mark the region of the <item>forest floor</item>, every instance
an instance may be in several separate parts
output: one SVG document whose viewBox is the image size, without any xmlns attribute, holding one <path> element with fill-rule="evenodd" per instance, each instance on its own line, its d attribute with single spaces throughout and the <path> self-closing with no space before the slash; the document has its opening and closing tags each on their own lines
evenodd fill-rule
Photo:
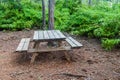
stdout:
<svg viewBox="0 0 120 80">
<path fill-rule="evenodd" d="M 21 56 L 22 55 L 18 53 L 14 53 L 14 52 L 18 45 L 20 40 L 25 37 L 28 38 L 32 38 L 33 34 L 34 31 L 32 30 L 29 31 L 25 31 L 9 32 L 0 32 L 0 80 L 120 80 L 120 49 L 115 49 L 112 51 L 106 51 L 101 47 L 100 42 L 99 40 L 86 38 L 87 37 L 76 37 L 77 40 L 83 44 L 83 45 L 84 46 L 77 50 L 74 50 L 73 53 L 74 55 L 72 56 L 74 60 L 74 61 L 69 62 L 65 60 L 64 55 L 62 52 L 48 53 L 40 53 L 39 57 L 37 59 L 34 64 L 30 64 L 30 59 L 22 60 Z"/>
</svg>

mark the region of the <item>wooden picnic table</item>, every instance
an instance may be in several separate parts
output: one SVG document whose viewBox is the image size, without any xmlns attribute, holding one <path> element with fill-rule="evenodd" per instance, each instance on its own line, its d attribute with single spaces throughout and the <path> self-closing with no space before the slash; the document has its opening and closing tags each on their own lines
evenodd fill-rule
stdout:
<svg viewBox="0 0 120 80">
<path fill-rule="evenodd" d="M 34 47 L 35 48 L 37 49 L 39 46 L 40 42 L 51 42 L 55 41 L 59 43 L 59 46 L 63 43 L 61 42 L 67 38 L 63 35 L 63 33 L 58 30 L 38 30 L 40 31 L 35 31 L 33 37 L 33 41 L 35 42 Z"/>
<path fill-rule="evenodd" d="M 37 55 L 42 52 L 47 52 L 60 51 L 64 51 L 65 56 L 67 60 L 70 60 L 70 58 L 68 54 L 67 55 L 67 51 L 69 51 L 74 48 L 79 48 L 83 45 L 71 37 L 66 37 L 61 31 L 57 30 L 37 30 L 39 31 L 34 31 L 33 39 L 32 39 L 34 43 L 33 48 L 31 49 L 29 49 L 30 38 L 23 38 L 20 43 L 17 49 L 15 50 L 18 52 L 24 52 L 22 51 L 29 53 L 33 53 L 31 60 L 31 63 L 33 63 Z M 41 48 L 40 49 L 40 44 L 45 42 L 47 43 L 51 43 L 55 42 L 58 44 L 56 44 L 57 46 L 56 47 L 47 45 L 49 47 Z M 66 43 L 70 45 L 65 45 L 61 42 L 68 42 Z"/>
<path fill-rule="evenodd" d="M 34 62 L 35 58 L 38 54 L 38 52 L 46 52 L 55 51 L 59 51 L 60 50 L 61 51 L 66 50 L 70 50 L 70 47 L 66 48 L 67 47 L 61 47 L 62 45 L 62 41 L 65 41 L 66 38 L 63 33 L 58 30 L 41 30 L 37 31 L 34 31 L 33 39 L 34 43 L 34 47 L 33 48 L 30 52 L 37 52 L 35 53 L 34 53 L 32 57 L 31 62 L 32 64 Z M 41 49 L 39 47 L 40 43 L 43 43 L 41 42 L 54 43 L 52 42 L 56 42 L 59 43 L 55 45 L 58 46 L 60 47 L 49 48 Z"/>
</svg>

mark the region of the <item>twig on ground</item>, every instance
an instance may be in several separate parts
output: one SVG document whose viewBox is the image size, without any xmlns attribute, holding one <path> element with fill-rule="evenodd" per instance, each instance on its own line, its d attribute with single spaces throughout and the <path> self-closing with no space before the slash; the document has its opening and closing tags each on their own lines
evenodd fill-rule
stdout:
<svg viewBox="0 0 120 80">
<path fill-rule="evenodd" d="M 79 78 L 84 77 L 88 77 L 83 75 L 79 75 L 68 73 L 61 73 L 59 74 L 53 74 L 56 75 L 65 75 L 66 76 Z"/>
<path fill-rule="evenodd" d="M 21 71 L 23 72 L 18 72 L 10 73 L 10 76 L 13 76 L 11 77 L 15 76 L 27 73 L 31 72 L 29 71 Z"/>
</svg>

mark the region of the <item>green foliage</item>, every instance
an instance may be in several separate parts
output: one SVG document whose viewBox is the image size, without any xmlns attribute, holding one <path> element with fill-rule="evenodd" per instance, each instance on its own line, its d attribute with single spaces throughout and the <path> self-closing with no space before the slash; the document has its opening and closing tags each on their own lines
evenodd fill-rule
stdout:
<svg viewBox="0 0 120 80">
<path fill-rule="evenodd" d="M 70 19 L 69 15 L 70 17 L 69 10 L 70 9 L 64 8 L 60 10 L 56 10 L 55 13 L 55 25 L 56 29 L 58 29 L 62 30 L 67 31 L 67 27 L 68 27 L 67 24 L 68 26 L 68 22 Z M 68 29 L 69 29 L 70 28 L 68 28 Z"/>
<path fill-rule="evenodd" d="M 111 50 L 116 46 L 120 44 L 120 39 L 103 39 L 102 42 L 102 47 L 103 47 L 107 50 Z"/>
<path fill-rule="evenodd" d="M 92 6 L 81 5 L 81 3 L 79 3 L 76 1 L 70 0 L 66 2 L 67 1 L 60 0 L 59 1 L 56 6 L 57 11 L 56 9 L 57 14 L 55 14 L 56 18 L 56 28 L 65 31 L 71 32 L 73 34 L 77 35 L 81 35 L 91 37 L 95 37 L 103 40 L 102 41 L 102 45 L 106 50 L 110 50 L 116 46 L 117 45 L 119 45 L 120 31 L 120 7 L 119 3 L 118 5 L 109 6 L 108 2 L 106 1 L 103 3 L 102 3 Z M 104 39 L 102 38 L 106 38 L 108 39 Z"/>
<path fill-rule="evenodd" d="M 41 23 L 41 16 L 42 18 L 41 13 L 41 4 L 35 3 L 34 1 L 32 2 L 29 0 L 22 0 L 18 2 L 13 0 L 14 1 L 10 0 L 8 1 L 7 1 L 0 3 L 0 15 L 1 13 L 0 18 L 0 29 L 13 30 L 21 30 L 27 28 L 32 28 L 33 26 L 40 27 Z"/>
</svg>

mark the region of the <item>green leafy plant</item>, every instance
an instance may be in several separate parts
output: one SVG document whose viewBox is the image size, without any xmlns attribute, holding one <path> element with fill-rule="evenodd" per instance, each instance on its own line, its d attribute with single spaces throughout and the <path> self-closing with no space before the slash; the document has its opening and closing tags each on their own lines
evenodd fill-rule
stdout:
<svg viewBox="0 0 120 80">
<path fill-rule="evenodd" d="M 111 49 L 115 48 L 115 46 L 120 44 L 120 39 L 102 39 L 102 47 L 103 47 L 107 50 L 113 50 Z"/>
<path fill-rule="evenodd" d="M 27 28 L 31 28 L 35 26 L 37 27 L 41 27 L 40 26 L 42 22 L 41 21 L 42 16 L 41 13 L 42 15 L 41 8 L 41 4 L 38 3 L 33 1 L 27 0 L 23 1 L 25 0 L 22 0 L 18 2 L 17 2 L 13 0 L 8 0 L 10 1 L 5 1 L 1 3 L 0 4 L 0 14 L 1 12 L 0 19 L 0 29 L 13 30 L 21 30 Z"/>
</svg>

